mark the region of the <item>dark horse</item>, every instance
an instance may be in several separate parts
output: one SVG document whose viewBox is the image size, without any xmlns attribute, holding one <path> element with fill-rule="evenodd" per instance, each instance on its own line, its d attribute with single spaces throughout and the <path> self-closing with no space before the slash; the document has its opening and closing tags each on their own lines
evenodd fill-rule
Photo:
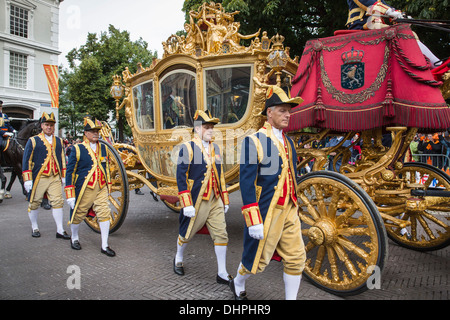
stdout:
<svg viewBox="0 0 450 320">
<path fill-rule="evenodd" d="M 41 129 L 39 120 L 28 120 L 19 130 L 16 137 L 10 138 L 8 142 L 5 138 L 3 146 L 0 146 L 0 158 L 1 162 L 0 169 L 0 178 L 1 182 L 0 193 L 0 203 L 3 201 L 4 191 L 6 183 L 6 178 L 2 167 L 12 167 L 10 182 L 6 188 L 6 193 L 8 195 L 17 176 L 22 186 L 23 195 L 27 195 L 23 185 L 22 170 L 22 161 L 24 152 L 24 148 L 29 138 L 40 133 Z"/>
</svg>

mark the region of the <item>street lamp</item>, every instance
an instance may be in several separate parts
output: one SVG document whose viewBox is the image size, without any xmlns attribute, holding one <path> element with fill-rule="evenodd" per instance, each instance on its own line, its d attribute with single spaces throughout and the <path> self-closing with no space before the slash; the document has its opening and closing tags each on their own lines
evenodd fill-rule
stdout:
<svg viewBox="0 0 450 320">
<path fill-rule="evenodd" d="M 281 87 L 281 77 L 282 71 L 286 66 L 289 58 L 286 54 L 283 46 L 284 36 L 278 35 L 278 34 L 270 39 L 273 44 L 272 48 L 267 58 L 270 67 L 274 70 L 277 77 L 277 86 Z"/>
<path fill-rule="evenodd" d="M 124 87 L 122 84 L 121 77 L 118 75 L 114 75 L 113 78 L 113 84 L 111 87 L 110 92 L 111 96 L 115 99 L 116 103 L 116 117 L 118 121 L 119 119 L 119 101 L 123 96 L 124 91 Z"/>
</svg>

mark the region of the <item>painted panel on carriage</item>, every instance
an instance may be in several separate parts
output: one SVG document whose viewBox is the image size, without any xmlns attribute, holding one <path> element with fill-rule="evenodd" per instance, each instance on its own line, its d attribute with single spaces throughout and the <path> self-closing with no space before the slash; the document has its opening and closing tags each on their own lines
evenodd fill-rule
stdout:
<svg viewBox="0 0 450 320">
<path fill-rule="evenodd" d="M 151 174 L 162 175 L 168 177 L 175 178 L 176 170 L 176 158 L 178 150 L 178 146 L 173 147 L 169 146 L 159 146 L 143 145 L 139 145 L 138 147 L 140 159 L 144 162 L 145 167 L 149 170 Z"/>
</svg>

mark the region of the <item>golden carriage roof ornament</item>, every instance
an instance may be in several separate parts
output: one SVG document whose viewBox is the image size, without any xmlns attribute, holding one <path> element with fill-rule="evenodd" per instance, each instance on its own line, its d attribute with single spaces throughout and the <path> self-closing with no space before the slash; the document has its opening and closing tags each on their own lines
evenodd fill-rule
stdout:
<svg viewBox="0 0 450 320">
<path fill-rule="evenodd" d="M 260 30 L 253 34 L 249 35 L 243 35 L 239 33 L 240 26 L 239 22 L 234 21 L 234 15 L 239 14 L 239 10 L 232 13 L 225 12 L 221 4 L 210 3 L 205 3 L 195 11 L 191 10 L 189 13 L 189 23 L 185 23 L 184 28 L 186 32 L 186 36 L 171 35 L 163 44 L 164 53 L 163 58 L 173 54 L 179 53 L 197 56 L 198 57 L 210 55 L 218 55 L 234 53 L 243 53 L 261 49 L 261 42 L 259 38 Z M 249 47 L 241 46 L 240 39 L 253 39 Z"/>
</svg>

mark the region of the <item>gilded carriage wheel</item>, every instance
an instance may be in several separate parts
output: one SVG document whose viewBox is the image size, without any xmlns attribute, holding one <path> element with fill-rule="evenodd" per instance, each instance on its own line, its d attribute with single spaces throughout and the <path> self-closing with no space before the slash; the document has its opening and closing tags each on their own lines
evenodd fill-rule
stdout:
<svg viewBox="0 0 450 320">
<path fill-rule="evenodd" d="M 450 244 L 450 197 L 447 195 L 443 197 L 428 197 L 422 198 L 409 195 L 408 203 L 398 204 L 395 201 L 395 196 L 380 201 L 376 201 L 381 210 L 385 210 L 395 217 L 411 224 L 403 228 L 393 225 L 387 219 L 385 225 L 389 238 L 401 246 L 418 251 L 426 251 L 437 250 L 445 247 Z M 419 190 L 433 191 L 439 193 L 441 191 L 446 192 L 450 192 L 450 177 L 444 172 L 435 167 L 422 163 L 413 162 L 404 164 L 403 168 L 396 172 L 400 178 L 406 179 L 408 184 L 412 186 L 423 185 Z"/>
<path fill-rule="evenodd" d="M 110 233 L 117 231 L 121 226 L 125 219 L 127 213 L 129 201 L 129 191 L 127 175 L 125 168 L 120 156 L 115 148 L 107 142 L 103 140 L 99 140 L 100 143 L 105 145 L 107 149 L 110 168 L 111 180 L 112 184 L 111 188 L 111 192 L 109 196 L 109 202 L 111 210 L 111 218 Z M 96 232 L 100 233 L 100 228 L 96 217 L 88 217 L 84 220 L 90 228 Z"/>
<path fill-rule="evenodd" d="M 299 212 L 302 223 L 302 231 L 307 257 L 304 275 L 318 287 L 333 294 L 346 296 L 361 293 L 367 289 L 367 283 L 373 271 L 382 271 L 388 255 L 387 238 L 383 223 L 374 203 L 362 188 L 350 179 L 338 173 L 329 171 L 316 171 L 303 176 L 298 180 Z"/>
</svg>

